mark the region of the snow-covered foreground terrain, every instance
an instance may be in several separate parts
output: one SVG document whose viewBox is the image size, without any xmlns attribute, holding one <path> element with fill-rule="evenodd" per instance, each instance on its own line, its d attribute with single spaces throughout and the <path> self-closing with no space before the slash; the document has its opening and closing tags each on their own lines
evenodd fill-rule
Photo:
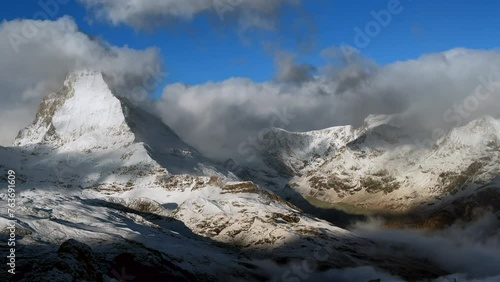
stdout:
<svg viewBox="0 0 500 282">
<path fill-rule="evenodd" d="M 60 91 L 50 95 L 42 102 L 34 122 L 21 132 L 12 147 L 0 148 L 2 181 L 6 183 L 7 170 L 16 171 L 16 275 L 6 277 L 18 281 L 324 281 L 367 281 L 374 279 L 393 281 L 432 279 L 456 273 L 457 266 L 447 267 L 426 254 L 405 251 L 405 243 L 387 240 L 362 228 L 350 232 L 306 213 L 261 184 L 269 180 L 263 176 L 255 182 L 240 180 L 237 176 L 204 157 L 184 142 L 164 124 L 148 113 L 130 106 L 126 100 L 113 95 L 100 72 L 82 71 L 71 74 Z M 361 176 L 375 173 L 386 166 L 389 174 L 404 171 L 410 167 L 394 164 L 393 168 L 385 165 L 398 156 L 413 156 L 411 151 L 379 152 L 372 146 L 365 152 L 369 157 L 363 162 L 353 157 L 367 141 L 380 147 L 392 145 L 375 130 L 358 131 L 348 126 L 304 134 L 295 134 L 277 131 L 284 143 L 268 152 L 271 158 L 286 149 L 285 167 L 295 170 L 297 164 L 308 160 L 306 175 L 311 171 L 326 177 L 329 171 L 359 165 L 358 173 L 349 175 L 352 181 L 360 181 Z M 434 156 L 446 157 L 419 160 L 423 169 L 449 170 L 450 166 L 467 167 L 475 154 L 474 149 L 490 141 L 471 137 L 464 140 L 457 138 L 441 141 L 439 150 L 433 151 Z M 344 198 L 365 203 L 394 203 L 395 197 L 406 197 L 408 188 L 402 194 L 380 197 L 346 193 Z M 488 151 L 491 158 L 481 166 L 481 180 L 486 180 L 497 167 L 498 151 Z M 495 137 L 498 121 L 486 118 L 466 129 L 489 127 L 490 138 Z M 435 180 L 435 175 L 418 170 L 406 182 L 419 183 Z M 342 198 L 339 193 L 319 195 L 324 189 L 316 188 L 311 195 L 325 201 Z M 292 176 L 298 184 L 295 188 L 302 193 L 311 178 Z M 392 133 L 391 129 L 379 120 L 366 127 Z M 489 272 L 470 273 L 470 278 L 493 277 L 496 273 Z M 0 217 L 2 231 L 12 220 L 5 212 Z M 454 154 L 458 148 L 466 148 L 459 156 L 467 156 L 467 163 Z M 8 195 L 2 190 L 1 198 L 6 204 Z M 376 172 L 368 162 L 379 164 Z M 3 233 L 2 240 L 6 241 L 9 233 Z M 398 178 L 390 182 L 405 181 Z M 421 195 L 434 195 L 432 191 Z"/>
</svg>

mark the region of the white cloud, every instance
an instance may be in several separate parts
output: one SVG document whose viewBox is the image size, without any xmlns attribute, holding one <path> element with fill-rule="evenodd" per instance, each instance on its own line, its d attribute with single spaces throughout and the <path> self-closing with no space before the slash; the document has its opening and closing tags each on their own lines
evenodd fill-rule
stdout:
<svg viewBox="0 0 500 282">
<path fill-rule="evenodd" d="M 277 72 L 275 76 L 276 80 L 283 82 L 300 83 L 312 80 L 313 74 L 316 70 L 316 68 L 309 64 L 298 62 L 296 60 L 296 56 L 292 54 L 284 52 L 278 52 L 275 58 L 275 64 L 277 68 Z"/>
<path fill-rule="evenodd" d="M 179 84 L 170 85 L 165 88 L 161 99 L 156 106 L 163 119 L 188 142 L 210 156 L 224 158 L 238 156 L 238 146 L 243 142 L 252 143 L 263 129 L 269 128 L 277 112 L 285 112 L 295 117 L 286 124 L 278 122 L 272 125 L 292 130 L 303 131 L 348 124 L 360 125 L 368 114 L 388 114 L 399 113 L 401 124 L 415 131 L 425 132 L 427 139 L 429 131 L 439 128 L 446 130 L 454 126 L 485 114 L 496 116 L 500 113 L 498 109 L 500 98 L 500 52 L 493 50 L 477 50 L 455 49 L 446 52 L 426 55 L 414 60 L 398 62 L 384 66 L 378 66 L 366 59 L 357 58 L 347 65 L 340 59 L 329 61 L 323 66 L 319 67 L 320 73 L 308 81 L 301 80 L 300 84 L 274 81 L 258 83 L 242 78 L 234 78 L 223 81 L 190 86 Z M 294 62 L 289 60 L 277 71 L 286 74 Z M 483 98 L 479 99 L 473 95 L 478 87 Z M 478 102 L 477 108 L 473 103 L 475 98 Z M 332 55 L 332 49 L 325 53 Z"/>
<path fill-rule="evenodd" d="M 275 25 L 275 19 L 279 11 L 277 9 L 283 5 L 292 4 L 298 4 L 300 0 L 166 0 L 162 1 L 150 0 L 80 0 L 83 4 L 95 13 L 96 18 L 108 21 L 114 25 L 125 24 L 140 29 L 155 27 L 170 23 L 175 20 L 190 21 L 196 16 L 203 13 L 210 13 L 219 16 L 221 21 L 228 18 L 236 18 L 240 28 L 244 29 L 253 28 L 272 29 Z"/>
<path fill-rule="evenodd" d="M 359 222 L 353 226 L 353 232 L 365 238 L 379 242 L 379 246 L 386 246 L 394 252 L 393 246 L 397 245 L 400 252 L 427 261 L 432 265 L 436 266 L 445 271 L 454 275 L 437 279 L 436 282 L 455 281 L 496 281 L 500 274 L 500 239 L 499 235 L 500 223 L 498 216 L 488 212 L 481 218 L 468 224 L 458 223 L 442 230 L 388 229 L 384 227 L 383 221 L 375 219 L 370 219 L 366 222 Z"/>
<path fill-rule="evenodd" d="M 0 109 L 0 115 L 2 130 L 0 145 L 10 145 L 19 130 L 31 122 L 35 114 L 42 97 L 59 88 L 68 72 L 76 67 L 91 67 L 100 69 L 108 74 L 116 87 L 122 89 L 128 88 L 135 83 L 141 83 L 143 77 L 148 75 L 148 68 L 155 68 L 159 61 L 158 50 L 153 48 L 144 50 L 136 50 L 125 47 L 117 47 L 90 37 L 80 31 L 71 17 L 63 17 L 53 21 L 17 20 L 1 22 L 0 27 L 0 60 L 2 67 L 0 74 L 0 83 L 2 87 Z"/>
</svg>

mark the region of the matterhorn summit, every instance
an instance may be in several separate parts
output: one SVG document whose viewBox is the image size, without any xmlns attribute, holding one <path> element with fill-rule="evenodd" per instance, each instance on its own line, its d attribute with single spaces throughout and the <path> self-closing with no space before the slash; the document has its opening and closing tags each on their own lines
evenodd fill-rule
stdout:
<svg viewBox="0 0 500 282">
<path fill-rule="evenodd" d="M 40 106 L 34 123 L 21 131 L 13 144 L 17 146 L 25 146 L 40 143 L 47 143 L 56 146 L 71 142 L 79 138 L 86 139 L 93 139 L 101 145 L 110 145 L 115 141 L 119 140 L 123 143 L 134 141 L 134 137 L 125 120 L 124 109 L 120 100 L 113 94 L 105 81 L 101 72 L 89 70 L 72 72 L 66 79 L 62 88 L 44 99 Z"/>
<path fill-rule="evenodd" d="M 73 175 L 84 182 L 78 184 L 84 187 L 95 184 L 96 175 L 107 175 L 113 184 L 137 182 L 137 178 L 161 171 L 167 173 L 189 173 L 197 175 L 232 176 L 222 168 L 217 168 L 211 161 L 203 157 L 193 148 L 185 143 L 167 126 L 151 114 L 132 105 L 126 98 L 115 95 L 110 88 L 101 72 L 92 70 L 73 71 L 66 79 L 62 88 L 46 97 L 40 105 L 33 124 L 21 130 L 13 145 L 32 150 L 34 154 L 47 156 L 44 162 L 52 161 L 64 163 L 66 167 L 75 168 Z M 91 173 L 95 168 L 93 164 L 102 162 L 107 164 L 99 169 L 99 173 Z M 117 177 L 124 170 L 135 172 L 127 176 Z M 88 175 L 93 175 L 92 179 L 88 179 Z"/>
</svg>

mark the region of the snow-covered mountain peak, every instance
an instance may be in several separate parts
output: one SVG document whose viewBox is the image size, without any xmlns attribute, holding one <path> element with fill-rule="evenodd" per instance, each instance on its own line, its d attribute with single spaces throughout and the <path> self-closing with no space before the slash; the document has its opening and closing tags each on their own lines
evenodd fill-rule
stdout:
<svg viewBox="0 0 500 282">
<path fill-rule="evenodd" d="M 474 120 L 465 125 L 460 127 L 454 128 L 448 134 L 444 136 L 439 140 L 437 142 L 438 145 L 442 146 L 447 144 L 475 146 L 484 145 L 491 142 L 495 143 L 500 142 L 500 121 L 490 116 L 484 116 Z"/>
<path fill-rule="evenodd" d="M 141 177 L 151 177 L 141 182 L 146 186 L 157 177 L 163 177 L 166 172 L 173 174 L 189 174 L 209 176 L 215 175 L 223 177 L 231 175 L 226 170 L 217 166 L 179 138 L 171 129 L 155 116 L 133 105 L 126 98 L 114 95 L 101 72 L 89 70 L 84 70 L 70 73 L 60 90 L 47 96 L 41 103 L 34 122 L 20 132 L 14 143 L 32 154 L 45 156 L 45 162 L 54 162 L 72 168 L 73 174 L 71 179 L 82 179 L 80 186 L 85 187 L 96 184 L 96 177 L 93 171 L 96 163 L 107 163 L 98 174 L 110 176 L 106 183 L 123 183 Z M 123 171 L 123 177 L 117 177 L 117 171 Z M 64 176 L 64 182 L 73 182 Z"/>
<path fill-rule="evenodd" d="M 110 90 L 101 73 L 97 72 L 81 72 L 79 73 L 70 75 L 68 79 L 72 85 L 73 94 L 55 114 L 53 120 L 53 124 L 57 133 L 62 140 L 69 139 L 74 139 L 90 133 L 101 141 L 110 139 L 110 135 L 121 135 L 120 140 L 127 142 L 133 141 L 133 134 L 127 134 L 130 130 L 125 121 L 124 111 L 120 101 Z"/>
<path fill-rule="evenodd" d="M 500 133 L 500 120 L 496 119 L 491 116 L 487 115 L 472 121 L 464 127 L 468 127 L 473 130 L 486 131 L 492 131 L 496 133 Z"/>
<path fill-rule="evenodd" d="M 93 142 L 105 145 L 109 141 L 114 142 L 118 139 L 122 142 L 128 143 L 133 141 L 134 137 L 127 125 L 121 101 L 113 94 L 104 79 L 102 73 L 96 71 L 86 70 L 71 73 L 64 82 L 64 86 L 58 91 L 51 94 L 42 101 L 33 124 L 21 131 L 13 144 L 19 146 L 33 145 L 41 143 L 49 143 L 53 145 L 60 145 L 80 138 L 87 139 L 92 138 Z M 111 138 L 118 135 L 122 136 L 120 138 Z"/>
</svg>

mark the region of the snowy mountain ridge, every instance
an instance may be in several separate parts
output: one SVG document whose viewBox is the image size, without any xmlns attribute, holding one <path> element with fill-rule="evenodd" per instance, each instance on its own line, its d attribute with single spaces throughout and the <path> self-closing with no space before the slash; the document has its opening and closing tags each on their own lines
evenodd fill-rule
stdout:
<svg viewBox="0 0 500 282">
<path fill-rule="evenodd" d="M 437 268 L 430 268 L 415 258 L 406 257 L 404 261 L 393 255 L 383 246 L 307 214 L 268 190 L 251 182 L 239 180 L 231 173 L 213 163 L 184 142 L 162 122 L 145 111 L 133 107 L 124 99 L 113 94 L 101 73 L 93 71 L 79 71 L 70 75 L 61 90 L 48 96 L 41 104 L 34 122 L 20 132 L 12 147 L 0 149 L 1 168 L 17 171 L 18 197 L 16 216 L 20 250 L 31 250 L 38 245 L 41 250 L 27 252 L 19 267 L 26 275 L 23 281 L 32 281 L 39 271 L 46 273 L 47 281 L 66 281 L 78 273 L 80 280 L 94 280 L 98 275 L 104 281 L 112 281 L 114 275 L 106 265 L 119 264 L 120 258 L 129 253 L 150 258 L 147 265 L 130 262 L 136 267 L 156 266 L 151 271 L 134 275 L 147 275 L 168 273 L 170 278 L 184 281 L 209 280 L 242 278 L 257 281 L 274 276 L 256 262 L 264 259 L 288 263 L 305 259 L 319 248 L 327 248 L 331 254 L 330 259 L 321 263 L 324 269 L 368 266 L 404 277 L 433 277 L 447 273 Z M 97 260 L 91 267 L 80 260 L 67 259 L 68 248 L 76 253 L 85 253 Z M 333 134 L 350 135 L 350 128 L 332 129 Z M 2 227 L 8 226 L 9 219 L 1 214 L 0 223 Z M 67 267 L 52 267 L 53 261 L 58 261 Z M 7 194 L 1 193 L 0 198 L 5 199 Z M 375 259 L 382 254 L 384 260 Z M 59 246 L 59 252 L 52 251 Z"/>
<path fill-rule="evenodd" d="M 261 179 L 266 183 L 272 183 L 286 198 L 287 192 L 286 186 L 305 197 L 328 203 L 333 207 L 337 204 L 355 206 L 360 210 L 400 212 L 405 213 L 413 209 L 422 207 L 429 212 L 434 211 L 448 202 L 471 195 L 480 187 L 487 184 L 500 174 L 500 120 L 487 116 L 472 121 L 462 127 L 454 128 L 438 140 L 434 146 L 427 146 L 413 137 L 411 133 L 396 125 L 391 116 L 370 116 L 360 128 L 353 129 L 350 125 L 316 131 L 297 133 L 276 129 L 267 134 L 260 155 L 266 166 L 249 166 L 248 171 L 252 179 Z M 267 177 L 270 175 L 279 175 L 279 177 Z"/>
</svg>

